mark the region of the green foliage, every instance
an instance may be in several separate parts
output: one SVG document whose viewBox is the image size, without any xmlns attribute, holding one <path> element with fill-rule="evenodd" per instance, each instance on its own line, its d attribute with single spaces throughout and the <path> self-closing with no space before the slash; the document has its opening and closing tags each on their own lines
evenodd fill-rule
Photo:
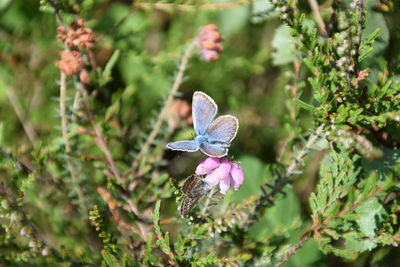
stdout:
<svg viewBox="0 0 400 267">
<path fill-rule="evenodd" d="M 399 216 L 400 138 L 400 33 L 398 25 L 400 5 L 394 0 L 325 1 L 315 8 L 312 1 L 260 0 L 196 1 L 44 0 L 38 1 L 0 1 L 0 166 L 0 266 L 281 266 L 319 266 L 328 264 L 363 266 L 367 264 L 397 266 L 400 238 Z M 218 103 L 219 114 L 234 114 L 240 121 L 239 131 L 229 150 L 229 160 L 239 162 L 246 179 L 238 191 L 231 190 L 224 196 L 216 188 L 201 199 L 188 217 L 180 218 L 178 208 L 182 199 L 182 185 L 204 156 L 200 153 L 181 153 L 164 149 L 167 142 L 194 138 L 190 108 L 192 95 L 195 90 L 205 91 Z M 224 41 L 199 42 L 199 28 L 215 23 Z M 215 61 L 204 60 L 205 48 L 217 44 L 224 48 Z"/>
<path fill-rule="evenodd" d="M 393 203 L 386 203 L 386 209 L 384 204 L 386 196 L 393 190 L 394 183 L 390 176 L 385 176 L 385 179 L 379 180 L 376 172 L 372 172 L 368 174 L 362 174 L 358 156 L 351 157 L 347 152 L 336 152 L 332 150 L 324 158 L 322 162 L 320 172 L 321 178 L 316 192 L 311 194 L 310 201 L 310 206 L 312 210 L 313 225 L 313 229 L 316 233 L 315 236 L 325 252 L 332 252 L 340 256 L 352 258 L 356 257 L 357 253 L 372 249 L 378 246 L 389 244 L 393 242 L 398 242 L 398 228 L 388 216 L 387 208 L 391 209 L 393 204 L 395 209 L 398 207 L 397 200 Z M 344 241 L 344 247 L 339 248 L 332 245 L 333 240 L 342 240 Z"/>
</svg>

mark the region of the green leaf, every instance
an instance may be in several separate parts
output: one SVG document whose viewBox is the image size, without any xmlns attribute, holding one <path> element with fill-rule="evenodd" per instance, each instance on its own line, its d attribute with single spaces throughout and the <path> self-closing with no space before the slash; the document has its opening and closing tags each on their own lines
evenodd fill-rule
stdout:
<svg viewBox="0 0 400 267">
<path fill-rule="evenodd" d="M 111 72 L 113 68 L 117 62 L 120 56 L 120 50 L 116 49 L 107 63 L 102 73 L 103 83 L 103 84 L 111 80 L 112 79 L 111 74 Z"/>
<path fill-rule="evenodd" d="M 389 173 L 394 172 L 392 171 L 396 168 L 395 167 L 400 165 L 400 149 L 381 148 L 382 152 L 382 156 L 372 161 L 363 160 L 363 167 L 365 172 L 368 173 L 373 172 L 377 172 L 378 174 L 378 181 L 382 181 L 387 179 Z"/>
<path fill-rule="evenodd" d="M 107 265 L 108 266 L 113 267 L 117 267 L 121 266 L 118 261 L 116 257 L 112 254 L 108 252 L 105 250 L 104 249 L 101 253 L 102 256 Z"/>
<path fill-rule="evenodd" d="M 161 200 L 158 200 L 154 208 L 153 215 L 153 222 L 155 231 L 157 236 L 159 237 L 161 236 L 162 238 L 162 233 L 158 223 L 160 218 L 160 210 Z"/>
<path fill-rule="evenodd" d="M 291 28 L 285 25 L 282 25 L 276 29 L 271 45 L 274 50 L 272 54 L 273 64 L 276 65 L 284 65 L 294 61 L 295 57 L 295 49 L 293 44 L 294 40 L 291 34 Z"/>
<path fill-rule="evenodd" d="M 329 147 L 329 143 L 327 139 L 325 138 L 320 138 L 319 140 L 314 143 L 311 147 L 311 149 L 319 151 L 321 151 L 328 148 Z"/>
<path fill-rule="evenodd" d="M 373 53 L 381 53 L 385 50 L 389 43 L 389 30 L 386 23 L 385 18 L 382 13 L 374 11 L 373 9 L 369 9 L 366 15 L 366 21 L 365 30 L 363 36 L 367 36 L 379 29 L 380 33 L 379 36 L 374 43 L 372 47 L 376 51 Z"/>
<path fill-rule="evenodd" d="M 298 106 L 302 108 L 310 111 L 314 113 L 315 112 L 317 111 L 317 108 L 299 99 L 296 99 L 296 104 L 297 102 Z"/>
<path fill-rule="evenodd" d="M 356 221 L 360 228 L 361 232 L 365 234 L 368 237 L 372 237 L 376 236 L 375 230 L 378 226 L 377 225 L 380 221 L 385 214 L 386 216 L 386 212 L 384 208 L 377 198 L 372 198 L 361 205 L 356 209 L 356 213 L 359 215 L 359 219 Z"/>
<path fill-rule="evenodd" d="M 371 250 L 375 248 L 378 245 L 372 241 L 368 240 L 369 239 L 364 240 L 346 239 L 346 240 L 345 244 L 347 248 L 352 250 L 354 251 L 363 252 L 367 250 Z"/>
</svg>

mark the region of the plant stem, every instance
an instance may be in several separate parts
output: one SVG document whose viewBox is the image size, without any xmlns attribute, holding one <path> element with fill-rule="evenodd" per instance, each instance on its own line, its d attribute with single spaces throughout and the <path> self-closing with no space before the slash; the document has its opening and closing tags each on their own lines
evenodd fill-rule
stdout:
<svg viewBox="0 0 400 267">
<path fill-rule="evenodd" d="M 327 37 L 328 35 L 327 33 L 325 24 L 320 13 L 318 2 L 315 0 L 308 0 L 309 4 L 318 26 L 319 31 L 322 36 Z"/>
<path fill-rule="evenodd" d="M 26 115 L 23 110 L 12 88 L 7 88 L 6 90 L 6 94 L 18 118 L 22 125 L 24 130 L 27 135 L 32 147 L 35 147 L 37 143 L 37 135 L 31 123 L 26 119 Z"/>
<path fill-rule="evenodd" d="M 63 138 L 65 146 L 65 149 L 67 153 L 67 163 L 71 178 L 77 193 L 79 199 L 82 204 L 82 208 L 84 209 L 84 214 L 86 215 L 88 214 L 87 203 L 77 177 L 75 168 L 70 157 L 72 152 L 72 148 L 68 136 L 68 129 L 67 110 L 65 102 L 67 85 L 66 87 L 66 74 L 61 72 L 60 81 L 60 109 L 61 125 Z"/>
<path fill-rule="evenodd" d="M 167 116 L 168 110 L 174 99 L 174 97 L 180 86 L 183 80 L 184 75 L 184 71 L 185 71 L 191 55 L 193 49 L 196 45 L 194 40 L 187 48 L 182 58 L 179 66 L 179 70 L 176 78 L 170 91 L 169 91 L 167 99 L 158 117 L 154 127 L 135 159 L 132 163 L 130 171 L 127 172 L 125 176 L 127 176 L 133 172 L 135 172 L 140 163 L 140 162 L 144 155 L 146 155 L 151 146 L 155 140 L 160 130 L 164 120 Z"/>
<path fill-rule="evenodd" d="M 289 258 L 293 256 L 297 251 L 297 250 L 301 248 L 304 244 L 311 236 L 312 231 L 310 231 L 303 235 L 303 236 L 295 245 L 291 247 L 279 261 L 273 266 L 278 267 L 279 267 L 284 263 L 289 260 Z"/>
<path fill-rule="evenodd" d="M 238 1 L 234 1 L 222 3 L 209 3 L 197 5 L 196 4 L 190 5 L 192 4 L 183 4 L 161 3 L 142 3 L 138 1 L 134 6 L 140 8 L 152 8 L 161 10 L 170 9 L 175 9 L 181 11 L 195 11 L 200 9 L 203 10 L 219 10 L 233 7 L 246 4 L 249 4 L 253 1 L 249 0 L 236 0 Z"/>
<path fill-rule="evenodd" d="M 123 183 L 124 179 L 122 178 L 110 151 L 105 138 L 100 128 L 97 124 L 93 114 L 91 111 L 90 102 L 89 104 L 88 94 L 84 86 L 81 82 L 78 82 L 77 87 L 83 97 L 83 101 L 86 111 L 89 120 L 92 125 L 93 128 L 96 135 L 97 141 L 96 143 L 106 157 L 107 161 L 110 166 L 111 171 L 118 182 Z"/>
<path fill-rule="evenodd" d="M 212 188 L 210 192 L 211 193 L 209 193 L 204 206 L 201 211 L 201 215 L 204 216 L 206 211 L 207 211 L 208 207 L 210 203 L 211 199 L 215 192 L 215 188 Z"/>
</svg>

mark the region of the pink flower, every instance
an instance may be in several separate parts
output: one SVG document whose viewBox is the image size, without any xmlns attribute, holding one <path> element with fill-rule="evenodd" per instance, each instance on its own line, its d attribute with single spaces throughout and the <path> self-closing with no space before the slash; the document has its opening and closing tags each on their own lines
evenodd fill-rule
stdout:
<svg viewBox="0 0 400 267">
<path fill-rule="evenodd" d="M 244 175 L 240 165 L 234 162 L 231 162 L 226 159 L 208 157 L 204 160 L 200 162 L 196 169 L 196 174 L 201 175 L 206 175 L 205 180 L 210 187 L 215 187 L 219 185 L 221 193 L 225 195 L 231 186 L 236 190 L 238 190 L 240 186 L 244 181 Z"/>
<path fill-rule="evenodd" d="M 218 31 L 217 25 L 213 24 L 209 24 L 200 29 L 198 36 L 196 40 L 198 46 L 200 47 L 201 51 L 201 57 L 206 61 L 214 61 L 218 59 L 219 58 L 219 54 L 223 51 L 223 48 L 220 43 L 224 40 L 223 38 Z"/>
</svg>

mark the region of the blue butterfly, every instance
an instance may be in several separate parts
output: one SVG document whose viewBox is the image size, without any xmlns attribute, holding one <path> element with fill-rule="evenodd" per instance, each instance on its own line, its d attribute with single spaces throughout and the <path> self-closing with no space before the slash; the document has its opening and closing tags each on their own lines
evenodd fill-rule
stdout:
<svg viewBox="0 0 400 267">
<path fill-rule="evenodd" d="M 197 135 L 194 140 L 179 141 L 166 144 L 168 149 L 189 152 L 194 152 L 200 149 L 200 151 L 209 156 L 214 157 L 224 157 L 228 152 L 231 141 L 235 138 L 238 129 L 239 123 L 236 117 L 229 115 L 219 116 L 214 120 L 217 113 L 218 107 L 212 98 L 203 92 L 197 91 L 193 93 L 192 108 L 192 113 L 194 129 Z"/>
</svg>

